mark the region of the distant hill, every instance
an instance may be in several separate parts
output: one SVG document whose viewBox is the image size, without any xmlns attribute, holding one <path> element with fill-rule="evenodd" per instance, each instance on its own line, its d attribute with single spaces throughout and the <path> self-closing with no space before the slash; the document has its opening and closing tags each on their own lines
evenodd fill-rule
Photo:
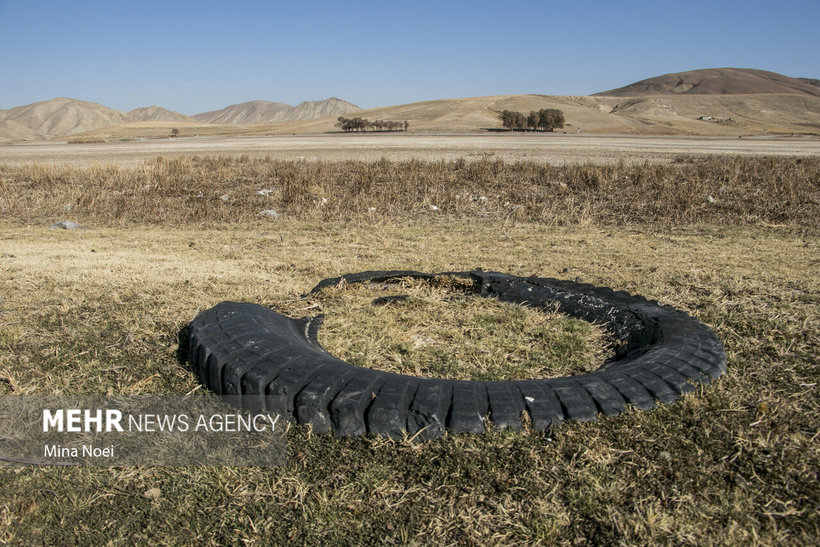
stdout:
<svg viewBox="0 0 820 547">
<path fill-rule="evenodd" d="M 121 124 L 133 121 L 131 117 L 120 111 L 99 104 L 67 98 L 58 98 L 18 107 L 5 111 L 2 117 L 3 121 L 13 122 L 29 129 L 40 135 L 47 136 L 65 136 L 84 132 L 102 127 Z"/>
<path fill-rule="evenodd" d="M 231 105 L 220 110 L 207 112 L 194 115 L 193 118 L 197 121 L 204 123 L 215 124 L 254 124 L 265 123 L 274 118 L 281 112 L 292 107 L 283 103 L 258 100 L 243 103 Z"/>
<path fill-rule="evenodd" d="M 513 95 L 445 99 L 362 110 L 349 102 L 334 98 L 321 101 L 305 101 L 296 106 L 267 101 L 253 101 L 190 117 L 156 106 L 137 109 L 127 114 L 95 103 L 63 98 L 0 111 L 0 143 L 70 136 L 76 141 L 105 141 L 115 139 L 166 138 L 176 128 L 182 137 L 298 134 L 316 134 L 340 131 L 334 125 L 338 116 L 353 114 L 372 120 L 409 121 L 409 133 L 478 133 L 502 128 L 499 116 L 504 109 L 525 112 L 547 108 L 563 110 L 567 125 L 561 131 L 568 133 L 593 134 L 756 135 L 799 134 L 820 134 L 820 80 L 790 78 L 770 72 L 741 69 L 708 69 L 662 76 L 594 96 Z"/>
<path fill-rule="evenodd" d="M 588 134 L 636 134 L 719 135 L 762 134 L 765 129 L 769 134 L 820 133 L 820 97 L 806 94 L 787 94 L 728 95 L 706 95 L 688 94 L 638 97 L 515 95 L 447 99 L 365 110 L 356 114 L 371 120 L 409 120 L 410 132 L 474 132 L 501 127 L 499 115 L 503 110 L 526 112 L 555 107 L 563 112 L 567 123 L 562 132 Z M 330 119 L 315 122 L 294 122 L 288 129 L 290 133 L 333 131 Z"/>
<path fill-rule="evenodd" d="M 194 115 L 194 119 L 200 122 L 214 124 L 260 124 L 313 119 L 331 116 L 337 116 L 360 110 L 358 106 L 343 100 L 332 97 L 322 101 L 305 101 L 294 107 L 283 103 L 257 100 L 229 106 L 221 110 L 208 112 Z"/>
<path fill-rule="evenodd" d="M 97 138 L 114 138 L 114 134 L 123 137 L 133 134 L 140 136 L 155 136 L 156 131 L 152 131 L 146 124 L 155 124 L 160 133 L 169 130 L 163 124 L 170 122 L 189 125 L 192 133 L 200 132 L 212 134 L 219 132 L 202 127 L 208 124 L 260 124 L 289 121 L 308 120 L 330 116 L 334 117 L 360 110 L 356 105 L 334 97 L 323 101 L 306 101 L 296 106 L 266 101 L 254 101 L 230 106 L 222 110 L 204 113 L 191 117 L 155 105 L 136 109 L 127 113 L 95 103 L 68 98 L 58 98 L 0 111 L 0 142 L 12 142 L 26 140 L 36 140 L 77 135 L 93 135 Z"/>
<path fill-rule="evenodd" d="M 167 121 L 190 122 L 196 121 L 189 116 L 154 105 L 140 108 L 129 111 L 127 114 L 137 121 Z"/>
<path fill-rule="evenodd" d="M 677 94 L 700 95 L 755 94 L 792 94 L 820 96 L 820 87 L 816 84 L 817 80 L 792 78 L 777 73 L 753 69 L 725 68 L 714 68 L 667 74 L 647 79 L 620 88 L 594 94 L 598 96 L 636 97 L 651 95 L 668 95 Z"/>
<path fill-rule="evenodd" d="M 306 101 L 301 103 L 288 112 L 286 118 L 281 121 L 293 121 L 304 120 L 328 117 L 336 117 L 361 110 L 359 107 L 349 102 L 333 97 L 322 101 Z"/>
</svg>

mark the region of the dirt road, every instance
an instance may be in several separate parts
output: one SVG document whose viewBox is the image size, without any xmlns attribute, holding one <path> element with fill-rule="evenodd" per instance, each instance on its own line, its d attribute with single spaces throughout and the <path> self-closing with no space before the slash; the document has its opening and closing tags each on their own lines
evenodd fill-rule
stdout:
<svg viewBox="0 0 820 547">
<path fill-rule="evenodd" d="M 141 140 L 92 144 L 34 143 L 0 146 L 0 162 L 16 163 L 105 164 L 132 165 L 155 156 L 173 157 L 185 155 L 233 156 L 243 154 L 283 159 L 326 160 L 360 160 L 373 161 L 383 158 L 394 160 L 450 160 L 462 157 L 467 159 L 498 158 L 508 161 L 536 161 L 560 164 L 578 162 L 664 162 L 682 154 L 704 155 L 708 154 L 820 156 L 820 139 L 807 137 L 797 138 L 750 138 L 655 136 L 615 136 L 496 134 L 468 135 L 358 134 L 329 134 L 325 135 L 250 137 L 203 137 Z"/>
</svg>

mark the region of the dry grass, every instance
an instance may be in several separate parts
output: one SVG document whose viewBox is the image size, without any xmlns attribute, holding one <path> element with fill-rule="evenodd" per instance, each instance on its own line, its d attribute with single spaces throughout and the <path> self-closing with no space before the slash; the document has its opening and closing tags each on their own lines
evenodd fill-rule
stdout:
<svg viewBox="0 0 820 547">
<path fill-rule="evenodd" d="M 298 162 L 243 157 L 231 158 L 152 159 L 135 168 L 49 166 L 38 164 L 16 166 L 0 165 L 0 212 L 4 218 L 38 223 L 68 217 L 81 222 L 103 224 L 213 225 L 253 221 L 264 210 L 273 209 L 286 217 L 300 220 L 387 223 L 426 218 L 532 221 L 552 225 L 684 224 L 702 222 L 725 224 L 788 224 L 814 228 L 820 215 L 820 160 L 813 158 L 750 158 L 746 157 L 680 158 L 675 163 L 659 165 L 551 165 L 494 161 L 411 162 Z"/>
<path fill-rule="evenodd" d="M 718 158 L 680 161 L 670 165 L 556 166 L 494 162 L 312 163 L 248 159 L 191 158 L 148 162 L 136 169 L 0 166 L 0 394 L 51 393 L 180 394 L 198 387 L 184 359 L 185 325 L 201 310 L 224 300 L 257 302 L 299 315 L 327 312 L 324 343 L 356 360 L 415 373 L 494 378 L 545 373 L 521 368 L 536 363 L 575 372 L 596 362 L 606 344 L 595 327 L 564 322 L 564 318 L 461 294 L 451 285 L 364 286 L 305 299 L 301 296 L 322 278 L 371 269 L 458 271 L 480 267 L 514 274 L 567 278 L 626 290 L 682 308 L 711 326 L 725 344 L 730 369 L 723 378 L 669 406 L 586 423 L 568 423 L 548 434 L 496 432 L 481 436 L 459 435 L 424 443 L 396 442 L 378 438 L 336 439 L 295 426 L 288 432 L 288 463 L 280 468 L 116 468 L 110 469 L 2 468 L 0 476 L 0 542 L 57 544 L 127 542 L 219 544 L 346 543 L 526 544 L 816 544 L 820 535 L 820 393 L 817 388 L 820 347 L 820 243 L 817 230 L 820 160 Z M 82 231 L 48 230 L 45 226 L 66 216 L 91 227 Z M 405 303 L 373 309 L 369 301 L 384 294 L 409 294 Z M 512 369 L 492 350 L 511 340 Z M 273 208 L 284 214 L 277 222 L 257 217 L 258 210 Z M 557 361 L 548 339 L 573 350 Z M 447 345 L 461 349 L 448 364 Z M 382 344 L 369 343 L 380 324 Z M 158 487 L 158 499 L 143 496 Z"/>
<path fill-rule="evenodd" d="M 483 436 L 457 435 L 426 443 L 395 442 L 377 438 L 341 439 L 314 435 L 303 427 L 290 428 L 287 464 L 280 468 L 116 468 L 110 469 L 0 468 L 0 541 L 60 544 L 115 542 L 217 544 L 348 543 L 523 544 L 816 544 L 820 535 L 818 348 L 820 344 L 820 244 L 814 231 L 799 227 L 730 226 L 548 226 L 543 223 L 433 219 L 377 225 L 336 221 L 254 221 L 244 225 L 108 226 L 73 233 L 23 225 L 20 214 L 0 223 L 0 393 L 185 393 L 198 384 L 176 352 L 182 328 L 199 310 L 223 300 L 242 300 L 280 307 L 310 305 L 299 297 L 323 277 L 375 268 L 456 271 L 480 267 L 517 274 L 562 277 L 628 290 L 685 309 L 713 327 L 725 344 L 730 366 L 725 377 L 669 406 L 586 423 L 567 423 L 549 434 L 492 432 Z M 160 489 L 158 500 L 144 497 L 153 488 Z M 28 218 L 42 219 L 44 213 L 31 210 Z"/>
<path fill-rule="evenodd" d="M 550 313 L 475 295 L 476 289 L 469 280 L 443 276 L 431 282 L 407 278 L 395 283 L 356 285 L 324 289 L 321 293 L 282 311 L 292 316 L 320 312 L 326 316 L 319 341 L 328 352 L 356 365 L 395 373 L 451 379 L 500 380 L 560 376 L 596 370 L 610 354 L 604 332 L 589 323 L 554 312 Z M 401 297 L 384 305 L 374 304 L 375 299 Z"/>
</svg>

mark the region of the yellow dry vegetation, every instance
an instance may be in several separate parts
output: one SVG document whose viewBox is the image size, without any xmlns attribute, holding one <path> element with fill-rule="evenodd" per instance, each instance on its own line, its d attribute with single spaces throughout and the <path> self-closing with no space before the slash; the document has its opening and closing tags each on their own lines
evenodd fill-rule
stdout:
<svg viewBox="0 0 820 547">
<path fill-rule="evenodd" d="M 358 302 L 344 303 L 356 290 L 304 297 L 320 279 L 363 270 L 466 271 L 474 268 L 573 280 L 625 290 L 684 310 L 712 328 L 726 347 L 727 374 L 672 404 L 584 423 L 568 422 L 550 432 L 492 430 L 483 435 L 449 435 L 429 443 L 366 437 L 340 439 L 291 424 L 286 464 L 280 467 L 80 468 L 2 466 L 0 472 L 0 542 L 14 544 L 425 544 L 817 544 L 820 518 L 820 393 L 817 388 L 820 339 L 820 254 L 817 160 L 810 158 L 686 158 L 665 165 L 553 165 L 494 162 L 314 162 L 213 158 L 155 159 L 129 167 L 0 164 L 0 395 L 105 393 L 182 395 L 201 388 L 188 364 L 186 324 L 200 311 L 225 300 L 256 302 L 295 316 L 325 312 L 339 342 L 375 337 L 368 299 L 385 291 L 365 286 Z M 379 308 L 383 359 L 449 346 L 481 355 L 505 341 L 504 326 L 523 331 L 516 367 L 549 348 L 547 335 L 528 332 L 534 310 L 497 314 L 492 301 L 469 302 L 450 285 L 427 287 L 407 283 L 396 291 L 411 296 L 404 304 Z M 444 373 L 506 375 L 501 360 L 475 359 Z M 49 223 L 67 216 L 85 225 L 83 230 L 48 229 Z M 576 334 L 558 315 L 547 314 L 563 340 Z M 280 219 L 258 216 L 260 208 L 283 207 Z M 584 336 L 593 363 L 601 340 Z M 445 341 L 434 337 L 460 320 L 466 328 L 450 330 Z M 333 319 L 349 310 L 363 320 Z M 523 215 L 511 214 L 511 205 L 522 205 Z"/>
</svg>

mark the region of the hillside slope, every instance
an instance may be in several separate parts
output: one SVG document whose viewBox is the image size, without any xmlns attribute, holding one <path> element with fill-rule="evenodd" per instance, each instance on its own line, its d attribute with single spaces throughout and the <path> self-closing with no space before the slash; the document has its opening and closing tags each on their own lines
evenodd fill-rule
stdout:
<svg viewBox="0 0 820 547">
<path fill-rule="evenodd" d="M 28 128 L 39 134 L 46 136 L 63 136 L 77 134 L 102 127 L 116 125 L 133 121 L 133 118 L 122 112 L 99 104 L 67 98 L 58 98 L 18 107 L 5 111 L 3 119 Z"/>
<path fill-rule="evenodd" d="M 196 114 L 192 116 L 197 122 L 212 124 L 249 124 L 264 123 L 272 121 L 281 112 L 292 107 L 283 103 L 260 100 L 251 101 L 232 105 L 219 110 Z"/>
<path fill-rule="evenodd" d="M 311 119 L 332 116 L 337 116 L 360 110 L 358 106 L 334 97 L 321 101 L 305 101 L 296 106 L 292 106 L 282 103 L 257 100 L 228 106 L 224 109 L 193 115 L 194 119 L 199 122 L 211 124 L 260 124 Z"/>
<path fill-rule="evenodd" d="M 154 105 L 140 108 L 129 111 L 128 115 L 140 122 L 151 121 L 192 122 L 196 121 L 189 116 Z"/>
<path fill-rule="evenodd" d="M 361 108 L 349 102 L 334 97 L 320 101 L 305 101 L 294 107 L 286 113 L 280 121 L 292 121 L 314 119 L 328 117 L 336 117 L 354 112 L 359 112 Z"/>
<path fill-rule="evenodd" d="M 47 137 L 43 134 L 38 132 L 18 122 L 11 120 L 3 119 L 1 111 L 0 113 L 0 142 L 11 142 L 27 140 L 39 140 Z"/>
<path fill-rule="evenodd" d="M 793 78 L 772 72 L 754 69 L 724 68 L 714 68 L 672 73 L 643 80 L 615 89 L 594 94 L 598 96 L 636 97 L 650 95 L 681 94 L 715 95 L 734 94 L 792 94 L 820 96 L 820 87 L 813 85 L 812 80 Z"/>
</svg>

